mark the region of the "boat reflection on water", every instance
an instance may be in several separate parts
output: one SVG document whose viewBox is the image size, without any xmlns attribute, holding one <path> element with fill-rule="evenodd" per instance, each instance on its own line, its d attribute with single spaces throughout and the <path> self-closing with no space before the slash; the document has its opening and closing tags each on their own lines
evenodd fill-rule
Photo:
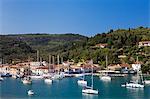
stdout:
<svg viewBox="0 0 150 99">
<path fill-rule="evenodd" d="M 90 94 L 82 93 L 82 98 L 85 99 L 99 99 L 97 94 Z"/>
</svg>

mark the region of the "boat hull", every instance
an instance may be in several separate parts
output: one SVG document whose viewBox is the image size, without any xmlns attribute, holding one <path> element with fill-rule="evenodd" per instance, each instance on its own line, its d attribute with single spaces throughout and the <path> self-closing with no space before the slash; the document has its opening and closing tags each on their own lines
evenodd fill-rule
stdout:
<svg viewBox="0 0 150 99">
<path fill-rule="evenodd" d="M 109 76 L 103 76 L 99 78 L 102 80 L 105 81 L 111 81 L 111 77 Z"/>
<path fill-rule="evenodd" d="M 144 83 L 146 84 L 150 84 L 150 80 L 145 80 Z"/>
<path fill-rule="evenodd" d="M 82 93 L 91 94 L 98 94 L 99 93 L 98 90 L 88 89 L 84 89 L 83 88 Z"/>
<path fill-rule="evenodd" d="M 32 82 L 33 81 L 27 80 L 22 80 L 23 84 L 31 84 Z"/>
<path fill-rule="evenodd" d="M 28 95 L 34 95 L 34 92 L 31 90 L 29 90 L 28 93 Z"/>
<path fill-rule="evenodd" d="M 50 79 L 45 79 L 44 82 L 48 84 L 51 84 L 52 82 L 52 80 Z"/>
<path fill-rule="evenodd" d="M 144 88 L 144 85 L 132 83 L 128 83 L 124 85 L 120 85 L 123 87 L 132 88 Z"/>
</svg>

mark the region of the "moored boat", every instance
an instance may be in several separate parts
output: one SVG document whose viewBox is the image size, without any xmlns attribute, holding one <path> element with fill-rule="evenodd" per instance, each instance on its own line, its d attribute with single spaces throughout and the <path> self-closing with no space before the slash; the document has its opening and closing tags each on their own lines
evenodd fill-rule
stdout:
<svg viewBox="0 0 150 99">
<path fill-rule="evenodd" d="M 32 81 L 30 77 L 26 77 L 22 79 L 23 84 L 32 84 Z"/>
<path fill-rule="evenodd" d="M 34 95 L 34 91 L 32 90 L 30 90 L 26 93 L 28 93 L 28 95 Z"/>
<path fill-rule="evenodd" d="M 3 81 L 4 80 L 1 76 L 0 79 L 0 81 Z"/>
<path fill-rule="evenodd" d="M 90 63 L 92 66 L 92 77 L 91 75 L 92 79 L 91 77 L 92 82 L 91 87 L 89 86 L 87 86 L 82 89 L 82 93 L 89 94 L 99 94 L 99 91 L 94 89 L 93 86 L 93 61 L 92 59 Z"/>
<path fill-rule="evenodd" d="M 48 84 L 52 84 L 52 79 L 48 78 L 46 78 L 45 77 L 44 82 Z"/>
<path fill-rule="evenodd" d="M 144 80 L 145 85 L 146 84 L 150 84 L 150 80 Z"/>
<path fill-rule="evenodd" d="M 104 81 L 111 81 L 111 77 L 107 75 L 103 75 L 105 76 L 101 76 L 100 79 Z"/>
</svg>

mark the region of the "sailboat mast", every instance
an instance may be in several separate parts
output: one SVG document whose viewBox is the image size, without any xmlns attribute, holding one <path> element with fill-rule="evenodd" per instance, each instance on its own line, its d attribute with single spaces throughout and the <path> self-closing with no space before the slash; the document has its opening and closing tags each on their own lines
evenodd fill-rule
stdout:
<svg viewBox="0 0 150 99">
<path fill-rule="evenodd" d="M 63 57 L 61 57 L 61 63 L 63 63 Z"/>
<path fill-rule="evenodd" d="M 51 60 L 51 55 L 49 55 L 49 61 L 48 68 L 48 72 L 50 72 L 50 68 Z"/>
<path fill-rule="evenodd" d="M 37 62 L 39 62 L 39 50 L 37 50 Z"/>
<path fill-rule="evenodd" d="M 83 65 L 83 72 L 84 76 L 83 74 L 83 80 L 85 80 L 85 65 Z"/>
<path fill-rule="evenodd" d="M 108 62 L 108 58 L 106 54 L 106 70 L 107 68 Z"/>
<path fill-rule="evenodd" d="M 59 55 L 57 55 L 57 60 L 58 64 L 57 62 L 58 68 L 58 73 L 60 73 L 59 62 Z"/>
<path fill-rule="evenodd" d="M 92 79 L 91 77 L 92 81 L 92 85 L 91 86 L 93 90 L 93 60 L 91 60 L 92 64 Z"/>
</svg>

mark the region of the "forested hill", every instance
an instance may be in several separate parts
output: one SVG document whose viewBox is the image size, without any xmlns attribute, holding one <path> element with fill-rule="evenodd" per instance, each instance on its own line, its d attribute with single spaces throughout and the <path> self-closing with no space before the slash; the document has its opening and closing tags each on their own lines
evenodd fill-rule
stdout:
<svg viewBox="0 0 150 99">
<path fill-rule="evenodd" d="M 136 56 L 139 56 L 139 61 L 144 62 L 142 63 L 146 66 L 150 65 L 150 47 L 143 47 L 139 48 L 138 45 L 139 41 L 150 41 L 150 28 L 138 27 L 139 28 L 135 28 L 112 30 L 112 29 L 106 33 L 101 33 L 97 34 L 94 36 L 89 38 L 81 35 L 75 34 L 35 34 L 5 35 L 1 35 L 0 47 L 1 53 L 1 57 L 3 57 L 7 62 L 11 62 L 10 60 L 23 60 L 30 58 L 33 60 L 36 60 L 36 51 L 38 50 L 40 51 L 40 55 L 43 59 L 44 60 L 48 60 L 48 54 L 55 55 L 59 54 L 60 56 L 64 58 L 64 60 L 71 59 L 75 60 L 75 62 L 76 62 L 93 58 L 95 64 L 96 63 L 97 63 L 102 66 L 105 66 L 105 56 L 108 55 L 108 64 L 127 63 L 131 64 L 135 62 L 136 60 Z M 96 44 L 100 43 L 109 45 L 105 48 L 93 48 Z M 127 56 L 123 59 L 118 58 L 119 55 L 124 55 Z"/>
<path fill-rule="evenodd" d="M 0 49 L 2 53 L 1 52 L 1 57 L 5 58 L 6 60 L 11 59 L 11 60 L 18 59 L 24 59 L 28 57 L 28 56 L 33 57 L 34 57 L 35 60 L 36 50 L 39 50 L 41 55 L 41 57 L 45 58 L 46 56 L 44 55 L 50 54 L 55 55 L 59 53 L 66 52 L 66 50 L 69 50 L 72 46 L 73 45 L 77 44 L 81 45 L 87 42 L 87 37 L 77 34 L 14 34 L 12 35 L 0 35 L 1 40 L 0 43 Z"/>
<path fill-rule="evenodd" d="M 121 48 L 125 46 L 133 46 L 137 44 L 138 44 L 139 41 L 150 41 L 150 28 L 139 27 L 135 29 L 130 28 L 128 29 L 121 29 L 115 30 L 115 31 L 111 29 L 110 31 L 106 33 L 102 33 L 98 34 L 93 37 L 90 38 L 88 43 L 90 44 L 88 45 L 94 45 L 100 43 L 105 43 L 109 44 L 109 46 L 116 48 Z"/>
</svg>

